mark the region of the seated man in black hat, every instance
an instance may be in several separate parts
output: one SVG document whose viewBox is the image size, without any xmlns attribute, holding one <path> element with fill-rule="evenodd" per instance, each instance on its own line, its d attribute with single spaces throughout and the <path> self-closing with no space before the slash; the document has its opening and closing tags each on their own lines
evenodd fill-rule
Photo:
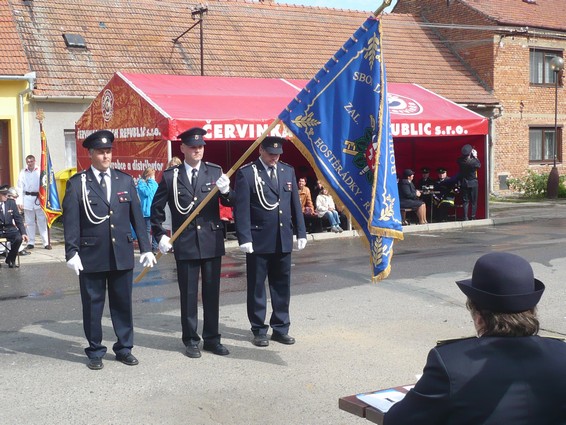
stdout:
<svg viewBox="0 0 566 425">
<path fill-rule="evenodd" d="M 28 242 L 28 237 L 25 228 L 24 221 L 20 213 L 14 200 L 8 198 L 8 193 L 10 188 L 8 185 L 0 186 L 0 238 L 5 238 L 10 244 L 10 249 L 6 257 L 6 264 L 11 268 L 17 267 L 15 261 L 20 247 L 23 241 Z"/>
<path fill-rule="evenodd" d="M 430 351 L 423 375 L 412 390 L 385 414 L 384 425 L 411 424 L 450 424 L 467 425 L 490 424 L 528 424 L 547 425 L 566 424 L 566 343 L 561 339 L 538 337 L 539 323 L 535 310 L 545 288 L 544 284 L 534 277 L 533 270 L 527 261 L 513 253 L 493 252 L 479 258 L 474 267 L 472 278 L 455 282 L 468 298 L 466 305 L 471 314 L 477 335 L 473 337 L 442 342 Z"/>
</svg>

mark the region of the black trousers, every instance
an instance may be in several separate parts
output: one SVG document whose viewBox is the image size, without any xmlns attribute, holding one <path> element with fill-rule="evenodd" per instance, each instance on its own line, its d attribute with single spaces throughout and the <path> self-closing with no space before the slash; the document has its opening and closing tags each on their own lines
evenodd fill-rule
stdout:
<svg viewBox="0 0 566 425">
<path fill-rule="evenodd" d="M 291 253 L 261 254 L 246 254 L 247 284 L 247 310 L 252 332 L 256 335 L 265 335 L 269 329 L 265 323 L 267 307 L 267 297 L 265 283 L 267 277 L 271 299 L 272 311 L 270 325 L 274 331 L 283 334 L 288 334 L 290 323 L 289 311 L 290 295 Z"/>
<path fill-rule="evenodd" d="M 8 227 L 3 230 L 0 230 L 0 237 L 5 238 L 10 242 L 10 250 L 7 254 L 6 259 L 6 263 L 10 263 L 15 262 L 19 249 L 22 243 L 22 236 L 18 228 L 11 226 L 13 227 Z"/>
<path fill-rule="evenodd" d="M 83 314 L 83 328 L 90 347 L 84 350 L 89 358 L 102 358 L 108 349 L 102 343 L 102 326 L 101 322 L 104 309 L 106 290 L 108 291 L 109 308 L 114 331 L 118 341 L 112 346 L 115 354 L 124 355 L 130 352 L 133 346 L 132 284 L 133 280 L 133 269 L 125 270 L 88 273 L 81 272 L 79 277 Z"/>
<path fill-rule="evenodd" d="M 177 260 L 177 274 L 180 293 L 182 340 L 185 346 L 198 343 L 200 339 L 198 332 L 198 290 L 199 274 L 202 273 L 202 301 L 204 314 L 202 338 L 206 344 L 215 344 L 220 343 L 221 336 L 219 332 L 219 301 L 220 287 L 221 257 L 196 260 Z"/>
<path fill-rule="evenodd" d="M 468 220 L 469 216 L 469 208 L 471 203 L 471 220 L 476 218 L 477 205 L 478 191 L 478 186 L 476 185 L 471 187 L 461 188 L 462 201 L 463 205 L 463 212 L 464 220 Z"/>
</svg>

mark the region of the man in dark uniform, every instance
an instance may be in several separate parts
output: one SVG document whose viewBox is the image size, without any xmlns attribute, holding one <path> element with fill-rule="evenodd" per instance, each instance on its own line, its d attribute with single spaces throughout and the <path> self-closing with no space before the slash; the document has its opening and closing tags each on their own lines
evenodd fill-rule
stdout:
<svg viewBox="0 0 566 425">
<path fill-rule="evenodd" d="M 481 163 L 477 158 L 477 152 L 471 145 L 467 144 L 461 148 L 461 155 L 457 160 L 459 167 L 459 172 L 461 192 L 463 205 L 463 219 L 468 221 L 470 212 L 469 209 L 471 203 L 471 218 L 473 221 L 476 217 L 478 194 L 479 186 L 477 176 L 477 170 L 481 167 Z"/>
<path fill-rule="evenodd" d="M 76 272 L 79 277 L 83 314 L 83 327 L 89 346 L 85 351 L 89 359 L 88 367 L 93 370 L 103 369 L 102 359 L 108 349 L 102 343 L 102 327 L 101 322 L 107 289 L 111 317 L 117 340 L 113 347 L 117 360 L 127 365 L 137 365 L 138 361 L 131 352 L 133 345 L 132 291 L 134 260 L 134 247 L 131 226 L 138 235 L 145 234 L 145 223 L 133 179 L 126 173 L 111 169 L 113 133 L 104 129 L 92 134 L 84 140 L 83 146 L 89 150 L 91 167 L 76 174 L 68 180 L 63 205 L 63 220 L 67 266 Z M 151 246 L 147 238 L 139 238 L 140 260 L 144 267 L 152 267 L 156 259 L 151 251 Z"/>
<path fill-rule="evenodd" d="M 165 171 L 153 200 L 151 211 L 152 231 L 159 243 L 159 248 L 162 253 L 167 253 L 172 246 L 163 226 L 165 219 L 165 206 L 168 204 L 171 211 L 172 231 L 176 232 L 194 210 L 216 185 L 220 192 L 205 205 L 196 217 L 173 242 L 174 253 L 177 265 L 177 274 L 180 293 L 182 333 L 182 340 L 186 348 L 185 352 L 188 357 L 195 358 L 201 357 L 199 346 L 200 338 L 197 331 L 198 319 L 198 291 L 199 273 L 202 273 L 202 300 L 204 313 L 203 334 L 203 349 L 218 355 L 229 355 L 228 349 L 221 344 L 221 336 L 219 332 L 219 306 L 221 259 L 225 252 L 223 226 L 219 213 L 219 201 L 226 206 L 231 206 L 230 181 L 218 165 L 202 161 L 204 152 L 206 130 L 195 127 L 182 133 L 177 137 L 182 141 L 181 150 L 185 158 L 184 163 Z"/>
<path fill-rule="evenodd" d="M 289 165 L 279 161 L 285 139 L 278 137 L 265 137 L 259 149 L 260 157 L 254 162 L 246 165 L 238 170 L 236 180 L 236 196 L 235 215 L 236 233 L 241 251 L 246 252 L 247 290 L 247 310 L 253 336 L 253 344 L 262 347 L 270 345 L 267 336 L 269 326 L 265 324 L 267 305 L 265 282 L 267 277 L 271 296 L 272 312 L 270 322 L 273 332 L 271 339 L 284 344 L 295 344 L 295 339 L 288 334 L 290 323 L 289 313 L 291 274 L 291 255 L 293 244 L 293 232 L 297 234 L 297 249 L 302 250 L 306 245 L 306 232 L 294 169 Z"/>
<path fill-rule="evenodd" d="M 422 190 L 426 187 L 427 189 L 433 186 L 434 186 L 434 181 L 430 176 L 430 169 L 427 167 L 422 167 L 421 170 L 421 178 L 418 183 L 416 187 L 417 189 Z"/>
<path fill-rule="evenodd" d="M 6 263 L 9 268 L 18 267 L 15 262 L 20 247 L 23 241 L 27 242 L 28 240 L 23 219 L 14 200 L 8 198 L 8 193 L 10 188 L 8 185 L 0 186 L 0 237 L 5 238 L 10 244 L 10 250 L 6 256 Z"/>
<path fill-rule="evenodd" d="M 447 170 L 441 167 L 437 169 L 438 177 L 437 181 L 434 184 L 434 190 L 439 193 L 434 194 L 435 198 L 434 199 L 437 210 L 435 214 L 436 219 L 441 222 L 446 221 L 448 217 L 449 208 L 454 208 L 455 201 L 454 184 L 456 181 L 447 177 Z"/>
<path fill-rule="evenodd" d="M 532 266 L 524 259 L 511 253 L 493 252 L 480 257 L 475 264 L 471 278 L 456 282 L 460 289 L 467 297 L 466 307 L 470 311 L 477 336 L 449 341 L 443 341 L 429 352 L 422 376 L 411 390 L 385 414 L 383 425 L 420 424 L 452 425 L 505 424 L 518 424 L 557 425 L 566 423 L 566 343 L 561 339 L 537 336 L 540 326 L 535 308 L 545 289 L 544 283 L 534 277 Z"/>
</svg>

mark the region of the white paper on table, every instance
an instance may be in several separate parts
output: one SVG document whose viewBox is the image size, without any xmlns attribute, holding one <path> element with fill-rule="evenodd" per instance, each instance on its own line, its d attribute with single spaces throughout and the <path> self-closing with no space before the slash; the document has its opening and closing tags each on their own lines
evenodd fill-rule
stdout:
<svg viewBox="0 0 566 425">
<path fill-rule="evenodd" d="M 392 389 L 388 389 L 370 393 L 358 394 L 356 397 L 367 404 L 379 410 L 385 414 L 390 408 L 393 405 L 404 398 L 405 393 Z"/>
</svg>

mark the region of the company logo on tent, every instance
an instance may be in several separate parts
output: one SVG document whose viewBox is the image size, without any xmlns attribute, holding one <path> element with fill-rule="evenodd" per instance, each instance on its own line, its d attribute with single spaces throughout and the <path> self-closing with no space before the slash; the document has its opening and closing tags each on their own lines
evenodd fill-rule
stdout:
<svg viewBox="0 0 566 425">
<path fill-rule="evenodd" d="M 399 95 L 392 93 L 388 93 L 388 101 L 389 109 L 391 114 L 401 115 L 405 116 L 422 114 L 424 108 L 415 100 L 405 96 Z"/>
<path fill-rule="evenodd" d="M 101 107 L 103 119 L 107 122 L 111 120 L 113 116 L 114 110 L 114 96 L 110 89 L 106 89 L 103 93 L 101 100 Z"/>
</svg>

